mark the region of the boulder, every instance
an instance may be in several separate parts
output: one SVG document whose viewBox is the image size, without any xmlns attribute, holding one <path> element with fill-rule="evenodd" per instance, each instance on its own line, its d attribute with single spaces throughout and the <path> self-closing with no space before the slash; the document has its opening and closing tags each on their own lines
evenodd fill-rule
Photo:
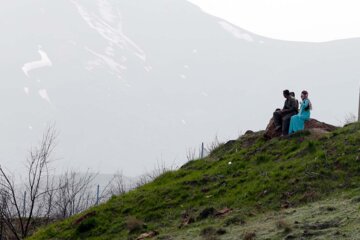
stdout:
<svg viewBox="0 0 360 240">
<path fill-rule="evenodd" d="M 220 210 L 216 211 L 215 216 L 220 217 L 226 216 L 227 215 L 232 212 L 232 209 L 226 207 Z"/>
<path fill-rule="evenodd" d="M 183 228 L 183 227 L 195 222 L 195 219 L 188 213 L 184 213 L 183 215 L 182 213 L 182 218 L 181 223 L 179 227 L 179 228 Z"/>
<path fill-rule="evenodd" d="M 322 133 L 330 132 L 338 128 L 334 126 L 323 122 L 321 122 L 315 119 L 311 119 L 305 122 L 305 130 L 311 130 L 313 129 L 318 132 L 324 132 Z M 281 134 L 281 130 L 277 131 L 276 132 L 275 125 L 273 118 L 272 118 L 268 124 L 265 131 L 264 136 L 267 139 L 271 139 L 275 137 L 279 137 Z"/>
<path fill-rule="evenodd" d="M 160 233 L 156 231 L 149 231 L 151 232 L 144 233 L 140 235 L 140 236 L 135 239 L 138 240 L 143 240 L 147 238 L 152 238 L 158 235 Z"/>
</svg>

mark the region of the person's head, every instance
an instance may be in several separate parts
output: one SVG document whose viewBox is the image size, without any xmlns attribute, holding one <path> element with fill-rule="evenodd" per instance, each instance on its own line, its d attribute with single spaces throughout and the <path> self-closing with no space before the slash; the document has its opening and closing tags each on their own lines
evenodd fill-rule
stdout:
<svg viewBox="0 0 360 240">
<path fill-rule="evenodd" d="M 304 89 L 301 93 L 301 99 L 303 100 L 308 98 L 308 92 L 305 90 Z"/>
<path fill-rule="evenodd" d="M 285 98 L 289 98 L 290 97 L 290 93 L 289 90 L 285 90 L 283 91 L 283 95 Z"/>
<path fill-rule="evenodd" d="M 295 98 L 295 93 L 294 92 L 290 92 L 290 96 L 291 96 Z"/>
</svg>

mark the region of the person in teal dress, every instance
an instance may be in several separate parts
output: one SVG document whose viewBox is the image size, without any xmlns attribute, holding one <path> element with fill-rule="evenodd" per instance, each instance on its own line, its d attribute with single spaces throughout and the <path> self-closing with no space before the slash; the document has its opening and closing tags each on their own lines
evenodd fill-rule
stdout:
<svg viewBox="0 0 360 240">
<path fill-rule="evenodd" d="M 298 114 L 291 117 L 289 129 L 289 134 L 296 133 L 294 132 L 300 131 L 304 129 L 305 121 L 309 120 L 310 118 L 310 110 L 312 110 L 312 105 L 309 99 L 308 98 L 308 92 L 304 90 L 303 92 L 302 90 L 301 97 L 302 101 L 299 113 Z"/>
</svg>

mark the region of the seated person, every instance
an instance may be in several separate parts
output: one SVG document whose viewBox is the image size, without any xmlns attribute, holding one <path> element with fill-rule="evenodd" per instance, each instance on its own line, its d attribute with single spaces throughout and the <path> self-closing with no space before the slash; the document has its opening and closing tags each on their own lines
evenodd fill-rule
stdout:
<svg viewBox="0 0 360 240">
<path fill-rule="evenodd" d="M 301 94 L 302 104 L 301 102 L 300 112 L 296 115 L 292 116 L 291 119 L 289 129 L 289 134 L 294 133 L 296 132 L 304 129 L 305 121 L 309 120 L 310 118 L 310 110 L 312 110 L 312 105 L 309 99 L 308 98 L 308 92 L 304 90 Z"/>
<path fill-rule="evenodd" d="M 295 99 L 296 103 L 296 108 L 299 109 L 299 101 L 296 99 L 295 94 L 294 92 L 290 92 L 291 97 L 293 97 Z"/>
<path fill-rule="evenodd" d="M 288 135 L 289 131 L 290 120 L 293 115 L 296 115 L 298 110 L 295 98 L 291 97 L 289 90 L 284 90 L 283 93 L 284 98 L 286 98 L 283 109 L 277 109 L 273 114 L 274 121 L 276 128 L 277 131 L 281 129 L 282 135 L 283 136 Z"/>
</svg>

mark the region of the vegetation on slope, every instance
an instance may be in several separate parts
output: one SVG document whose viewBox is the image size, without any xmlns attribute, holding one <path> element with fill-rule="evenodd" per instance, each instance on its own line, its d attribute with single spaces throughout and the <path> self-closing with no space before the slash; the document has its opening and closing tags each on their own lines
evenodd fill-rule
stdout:
<svg viewBox="0 0 360 240">
<path fill-rule="evenodd" d="M 262 138 L 262 132 L 247 134 L 236 140 L 230 141 L 216 149 L 206 158 L 189 162 L 176 171 L 168 172 L 160 176 L 152 182 L 121 196 L 114 197 L 105 204 L 93 208 L 82 214 L 39 230 L 31 239 L 135 239 L 142 233 L 153 230 L 159 233 L 156 239 L 174 239 L 179 234 L 220 222 L 222 227 L 214 232 L 210 229 L 194 230 L 196 236 L 207 239 L 215 239 L 215 235 L 225 239 L 239 239 L 230 237 L 232 231 L 230 227 L 234 225 L 239 226 L 249 219 L 286 209 L 302 206 L 339 193 L 349 192 L 351 194 L 359 188 L 360 180 L 360 123 L 355 123 L 320 137 L 305 131 L 286 138 L 278 138 L 267 141 Z M 233 211 L 224 218 L 208 217 L 215 215 L 216 211 L 229 207 Z M 189 224 L 180 228 L 181 222 L 187 219 Z M 243 238 L 251 239 L 255 236 L 243 234 Z M 279 228 L 287 228 L 285 224 Z"/>
</svg>

